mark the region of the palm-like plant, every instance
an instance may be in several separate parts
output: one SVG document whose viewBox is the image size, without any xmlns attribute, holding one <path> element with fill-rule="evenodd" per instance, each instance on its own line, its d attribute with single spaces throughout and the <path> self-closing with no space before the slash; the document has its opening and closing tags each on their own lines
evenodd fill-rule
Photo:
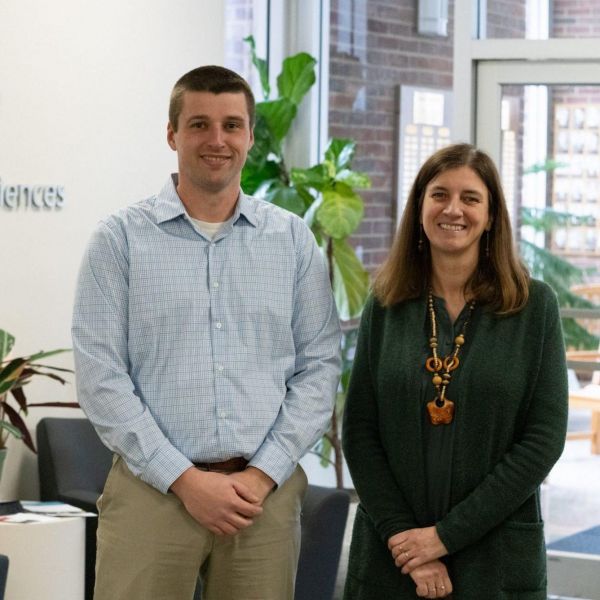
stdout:
<svg viewBox="0 0 600 600">
<path fill-rule="evenodd" d="M 35 445 L 23 418 L 28 414 L 29 407 L 80 407 L 77 403 L 54 402 L 34 403 L 29 403 L 23 388 L 35 377 L 41 376 L 49 378 L 63 384 L 67 382 L 59 373 L 72 373 L 73 370 L 40 364 L 38 361 L 57 354 L 69 351 L 68 349 L 60 349 L 44 352 L 40 352 L 29 356 L 6 359 L 14 344 L 15 338 L 4 330 L 0 330 L 0 449 L 4 449 L 9 435 L 22 439 L 26 446 L 35 452 Z"/>
<path fill-rule="evenodd" d="M 571 289 L 575 284 L 582 283 L 586 274 L 594 269 L 584 270 L 561 257 L 540 246 L 522 238 L 519 241 L 520 254 L 530 269 L 533 276 L 546 282 L 556 291 L 560 307 L 579 308 L 597 308 L 592 302 L 573 293 Z M 521 225 L 530 227 L 535 232 L 549 234 L 558 227 L 588 225 L 594 225 L 596 219 L 591 215 L 581 216 L 555 210 L 548 207 L 542 208 L 521 207 Z M 567 347 L 579 349 L 597 349 L 599 341 L 597 337 L 589 332 L 572 318 L 563 317 L 562 321 L 565 340 Z M 535 164 L 524 170 L 524 175 L 541 172 L 548 172 L 567 165 L 548 158 L 544 163 Z"/>
</svg>

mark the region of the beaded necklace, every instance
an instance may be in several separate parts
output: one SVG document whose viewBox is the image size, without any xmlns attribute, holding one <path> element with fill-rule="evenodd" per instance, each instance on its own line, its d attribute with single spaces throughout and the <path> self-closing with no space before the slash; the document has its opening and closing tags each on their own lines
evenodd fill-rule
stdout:
<svg viewBox="0 0 600 600">
<path fill-rule="evenodd" d="M 463 324 L 462 331 L 454 340 L 454 350 L 449 355 L 442 359 L 437 355 L 437 329 L 432 290 L 429 288 L 427 302 L 431 325 L 431 336 L 429 340 L 432 356 L 426 359 L 425 368 L 433 374 L 432 381 L 436 391 L 436 397 L 426 405 L 430 420 L 433 425 L 448 424 L 452 422 L 454 414 L 454 403 L 444 395 L 451 379 L 451 372 L 459 366 L 460 362 L 458 356 L 461 348 L 464 344 L 467 325 L 472 316 L 475 305 L 474 299 L 469 304 L 469 313 Z"/>
</svg>

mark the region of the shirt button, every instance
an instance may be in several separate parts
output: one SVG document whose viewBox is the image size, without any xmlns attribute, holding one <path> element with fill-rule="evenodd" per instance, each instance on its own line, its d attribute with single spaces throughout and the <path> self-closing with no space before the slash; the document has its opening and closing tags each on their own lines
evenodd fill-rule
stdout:
<svg viewBox="0 0 600 600">
<path fill-rule="evenodd" d="M 225 411 L 221 411 L 219 414 L 220 418 L 225 418 L 227 417 L 227 413 Z"/>
<path fill-rule="evenodd" d="M 219 364 L 218 366 L 217 364 L 217 369 L 220 373 L 221 372 L 224 370 L 224 366 Z"/>
<path fill-rule="evenodd" d="M 213 287 L 216 288 L 220 287 L 219 286 L 219 282 L 217 281 L 216 281 L 213 283 Z"/>
<path fill-rule="evenodd" d="M 222 327 L 222 323 L 221 322 L 217 322 L 216 324 L 216 328 L 219 329 L 223 328 Z"/>
</svg>

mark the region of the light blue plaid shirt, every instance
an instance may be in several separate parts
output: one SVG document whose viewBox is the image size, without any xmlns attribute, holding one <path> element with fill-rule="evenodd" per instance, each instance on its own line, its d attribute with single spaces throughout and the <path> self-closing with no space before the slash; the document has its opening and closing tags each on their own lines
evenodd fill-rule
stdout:
<svg viewBox="0 0 600 600">
<path fill-rule="evenodd" d="M 211 242 L 194 228 L 176 192 L 175 174 L 158 195 L 126 208 L 102 221 L 93 235 L 83 259 L 79 277 L 72 328 L 79 402 L 107 446 L 122 456 L 133 473 L 163 493 L 194 462 L 216 462 L 242 455 L 281 485 L 293 471 L 297 462 L 328 427 L 340 371 L 340 330 L 325 263 L 312 234 L 300 218 L 271 204 L 241 194 L 233 217 Z"/>
</svg>

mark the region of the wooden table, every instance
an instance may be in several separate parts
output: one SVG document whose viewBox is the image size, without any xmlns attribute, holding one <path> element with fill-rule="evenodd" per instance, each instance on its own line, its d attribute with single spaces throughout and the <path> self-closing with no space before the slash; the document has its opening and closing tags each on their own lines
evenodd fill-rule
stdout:
<svg viewBox="0 0 600 600">
<path fill-rule="evenodd" d="M 569 407 L 572 408 L 591 410 L 591 426 L 590 431 L 584 432 L 572 432 L 567 434 L 567 440 L 582 439 L 591 439 L 591 452 L 594 454 L 600 454 L 600 385 L 595 385 L 591 384 L 573 392 L 569 392 Z"/>
</svg>

